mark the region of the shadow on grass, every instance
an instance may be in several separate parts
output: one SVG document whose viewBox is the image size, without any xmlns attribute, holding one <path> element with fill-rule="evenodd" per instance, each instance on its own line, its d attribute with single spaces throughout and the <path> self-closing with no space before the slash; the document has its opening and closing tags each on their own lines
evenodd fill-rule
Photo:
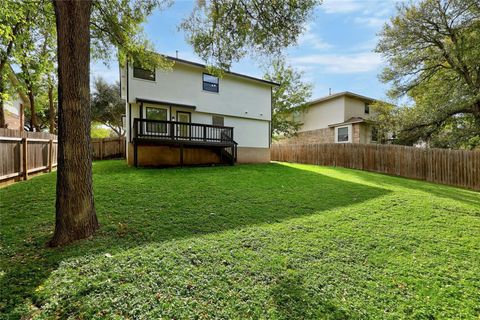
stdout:
<svg viewBox="0 0 480 320">
<path fill-rule="evenodd" d="M 315 293 L 311 293 L 305 285 L 303 277 L 297 272 L 291 270 L 282 275 L 277 283 L 271 290 L 271 295 L 275 304 L 278 318 L 287 320 L 292 319 L 340 319 L 344 320 L 352 318 L 348 313 L 340 309 L 327 299 L 316 299 Z"/>
<path fill-rule="evenodd" d="M 388 190 L 337 179 L 320 174 L 277 164 L 227 167 L 173 169 L 137 169 L 127 167 L 123 161 L 106 161 L 94 163 L 94 183 L 96 207 L 102 230 L 91 240 L 82 241 L 60 249 L 47 249 L 45 245 L 54 227 L 54 216 L 55 178 L 54 174 L 44 176 L 0 190 L 2 223 L 0 227 L 2 244 L 1 251 L 2 256 L 0 279 L 0 311 L 14 318 L 17 312 L 21 313 L 27 299 L 39 304 L 34 291 L 62 261 L 75 257 L 93 255 L 106 252 L 113 253 L 147 243 L 160 242 L 258 225 L 275 223 L 312 214 L 320 214 L 325 211 L 366 201 L 387 194 Z"/>
</svg>

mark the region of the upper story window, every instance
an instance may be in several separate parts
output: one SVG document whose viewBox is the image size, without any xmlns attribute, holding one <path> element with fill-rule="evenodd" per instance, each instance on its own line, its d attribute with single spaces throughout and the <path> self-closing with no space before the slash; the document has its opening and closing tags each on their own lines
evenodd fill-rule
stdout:
<svg viewBox="0 0 480 320">
<path fill-rule="evenodd" d="M 214 116 L 216 115 L 212 116 L 212 125 L 217 126 L 224 126 L 224 117 L 222 116 Z"/>
<path fill-rule="evenodd" d="M 337 129 L 337 141 L 340 142 L 347 142 L 349 141 L 348 132 L 348 127 L 341 127 Z"/>
<path fill-rule="evenodd" d="M 204 91 L 215 92 L 219 93 L 219 81 L 218 77 L 203 73 L 203 89 Z"/>
<path fill-rule="evenodd" d="M 153 70 L 149 70 L 138 67 L 134 67 L 133 70 L 133 77 L 135 78 L 153 81 L 155 81 L 155 69 Z"/>
<path fill-rule="evenodd" d="M 369 114 L 370 112 L 370 105 L 367 103 L 365 103 L 364 112 L 365 114 Z"/>
</svg>

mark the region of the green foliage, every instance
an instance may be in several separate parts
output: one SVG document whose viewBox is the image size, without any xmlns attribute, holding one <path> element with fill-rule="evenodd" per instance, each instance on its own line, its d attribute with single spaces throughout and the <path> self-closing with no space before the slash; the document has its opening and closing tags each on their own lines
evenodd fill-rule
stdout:
<svg viewBox="0 0 480 320">
<path fill-rule="evenodd" d="M 122 117 L 125 113 L 125 101 L 120 98 L 120 85 L 117 81 L 115 84 L 109 84 L 102 78 L 95 79 L 95 91 L 92 95 L 91 101 L 92 121 L 98 122 L 108 127 L 115 132 L 116 135 L 120 137 L 124 135 Z"/>
<path fill-rule="evenodd" d="M 280 85 L 272 88 L 272 134 L 275 136 L 285 136 L 289 137 L 295 135 L 301 124 L 292 116 L 293 112 L 303 112 L 312 93 L 312 84 L 304 82 L 302 79 L 303 73 L 299 72 L 289 65 L 287 65 L 284 59 L 277 59 L 272 62 L 271 69 L 263 77 Z"/>
<path fill-rule="evenodd" d="M 406 108 L 400 108 L 391 103 L 386 102 L 377 100 L 374 103 L 370 105 L 371 115 L 369 120 L 374 127 L 377 131 L 377 138 L 379 143 L 398 143 L 398 139 L 397 137 L 401 128 L 402 124 L 400 121 L 401 113 Z"/>
<path fill-rule="evenodd" d="M 44 247 L 54 227 L 51 217 L 55 204 L 55 173 L 47 174 L 0 189 L 0 317 L 32 319 L 175 319 L 450 319 L 454 318 L 471 319 L 477 317 L 480 280 L 480 253 L 478 249 L 480 200 L 477 192 L 384 175 L 345 169 L 288 164 L 245 165 L 230 167 L 169 169 L 164 170 L 128 168 L 123 161 L 100 161 L 93 164 L 96 211 L 102 228 L 93 239 L 77 242 L 58 251 Z"/>
<path fill-rule="evenodd" d="M 108 138 L 112 136 L 112 130 L 107 128 L 103 127 L 101 123 L 99 123 L 93 122 L 91 128 L 91 137 L 94 138 Z"/>
<path fill-rule="evenodd" d="M 38 6 L 26 8 L 26 22 L 27 20 L 26 30 L 19 44 L 14 56 L 14 62 L 21 67 L 21 72 L 16 75 L 25 87 L 25 85 L 39 86 L 39 83 L 47 73 L 52 73 L 55 71 L 56 49 L 56 36 L 55 21 L 53 13 L 53 4 L 49 1 L 39 1 L 42 6 L 40 9 Z M 23 90 L 27 91 L 28 87 Z"/>
<path fill-rule="evenodd" d="M 381 76 L 383 81 L 392 83 L 391 95 L 395 98 L 407 94 L 416 104 L 404 112 L 405 117 L 401 119 L 402 127 L 398 137 L 408 141 L 415 141 L 421 139 L 427 141 L 435 140 L 435 136 L 442 135 L 455 121 L 455 117 L 474 119 L 473 125 L 480 131 L 480 70 L 477 65 L 480 60 L 480 3 L 476 0 L 423 0 L 417 3 L 405 3 L 399 5 L 397 14 L 385 27 L 380 34 L 381 38 L 376 51 L 383 54 L 389 64 Z M 465 137 L 466 140 L 476 136 Z"/>
<path fill-rule="evenodd" d="M 305 24 L 309 19 L 314 7 L 321 2 L 317 0 L 251 0 L 229 1 L 211 0 L 213 1 L 199 1 L 191 15 L 182 22 L 181 27 L 187 34 L 187 38 L 194 50 L 207 64 L 214 65 L 224 70 L 229 70 L 232 61 L 237 61 L 248 54 L 277 55 L 282 49 L 295 44 L 303 31 Z"/>
<path fill-rule="evenodd" d="M 92 52 L 93 59 L 109 60 L 114 52 L 118 53 L 118 60 L 123 65 L 127 60 L 132 61 L 145 68 L 151 68 L 155 66 L 163 68 L 170 68 L 173 64 L 161 56 L 153 52 L 153 47 L 144 35 L 142 25 L 150 14 L 156 9 L 162 10 L 171 5 L 172 0 L 112 0 L 108 1 L 94 1 L 91 18 Z"/>
<path fill-rule="evenodd" d="M 28 27 L 30 23 L 27 19 L 27 13 L 32 11 L 37 4 L 33 2 L 9 1 L 4 1 L 0 6 L 0 127 L 4 127 L 5 123 L 4 112 L 4 101 L 10 98 L 11 90 L 10 92 L 7 84 L 8 80 L 8 70 L 13 61 L 13 57 L 18 50 L 25 36 L 28 36 Z"/>
<path fill-rule="evenodd" d="M 470 115 L 451 117 L 445 124 L 442 130 L 432 136 L 429 140 L 430 147 L 454 149 L 465 149 L 469 150 L 476 149 L 480 149 L 480 131 L 475 123 L 475 119 Z"/>
<path fill-rule="evenodd" d="M 25 26 L 27 25 L 26 12 L 32 8 L 33 3 L 25 3 L 18 1 L 4 1 L 0 7 L 0 71 L 3 73 L 5 65 L 9 63 L 12 56 L 17 46 L 16 45 L 20 43 L 26 30 Z"/>
<path fill-rule="evenodd" d="M 20 42 L 14 56 L 14 62 L 20 66 L 20 72 L 15 75 L 19 81 L 20 90 L 26 93 L 29 98 L 29 103 L 32 109 L 26 111 L 25 123 L 32 130 L 40 131 L 48 126 L 49 109 L 49 104 L 47 92 L 49 86 L 55 86 L 54 82 L 56 69 L 56 36 L 55 21 L 53 13 L 53 4 L 49 1 L 40 1 L 33 7 L 26 5 L 26 30 Z M 34 121 L 31 120 L 34 113 Z M 57 115 L 52 114 L 53 118 Z"/>
</svg>

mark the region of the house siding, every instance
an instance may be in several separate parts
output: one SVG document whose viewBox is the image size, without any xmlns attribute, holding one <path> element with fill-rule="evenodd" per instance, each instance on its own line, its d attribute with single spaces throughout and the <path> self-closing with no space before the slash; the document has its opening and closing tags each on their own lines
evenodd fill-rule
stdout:
<svg viewBox="0 0 480 320">
<path fill-rule="evenodd" d="M 299 132 L 310 131 L 324 128 L 328 128 L 329 125 L 333 123 L 340 123 L 345 121 L 345 97 L 338 97 L 331 100 L 320 102 L 316 104 L 309 106 L 302 114 L 300 121 L 302 125 L 299 130 Z"/>
<path fill-rule="evenodd" d="M 248 163 L 255 162 L 269 162 L 271 107 L 271 84 L 244 78 L 230 74 L 226 74 L 219 79 L 219 93 L 204 91 L 202 87 L 203 75 L 206 69 L 180 63 L 176 63 L 171 71 L 155 70 L 155 81 L 133 78 L 133 67 L 129 66 L 128 78 L 125 67 L 120 73 L 122 81 L 121 88 L 122 96 L 130 101 L 126 105 L 126 115 L 129 122 L 127 126 L 127 135 L 131 142 L 132 134 L 133 119 L 146 115 L 141 109 L 142 103 L 137 103 L 137 99 L 161 102 L 150 106 L 168 106 L 168 118 L 176 117 L 178 111 L 191 113 L 191 123 L 212 124 L 212 117 L 216 115 L 224 117 L 224 126 L 234 127 L 234 139 L 238 144 L 238 162 Z M 139 163 L 151 163 L 147 158 L 149 154 L 161 162 L 156 150 L 155 153 L 152 148 L 144 148 L 143 152 L 139 150 Z M 172 159 L 178 159 L 175 150 L 163 148 L 163 152 L 172 153 Z M 132 163 L 133 152 L 127 152 L 127 163 Z M 209 163 L 215 162 L 211 155 L 202 154 Z M 174 105 L 176 104 L 195 106 L 194 110 Z M 132 149 L 132 145 L 127 145 L 127 149 Z"/>
<path fill-rule="evenodd" d="M 366 119 L 371 117 L 372 109 L 369 114 L 365 113 L 365 103 L 368 98 L 356 98 L 346 94 L 336 96 L 323 98 L 307 107 L 305 111 L 300 114 L 299 120 L 301 123 L 297 136 L 278 140 L 274 143 L 285 144 L 335 143 L 372 143 L 371 138 L 371 125 L 367 123 L 353 123 L 341 124 L 353 117 L 360 117 Z M 348 127 L 349 139 L 345 142 L 341 142 L 337 141 L 337 130 L 342 127 Z"/>
<path fill-rule="evenodd" d="M 211 113 L 267 121 L 271 121 L 271 110 L 270 91 L 271 85 L 227 74 L 219 80 L 219 93 L 204 91 L 202 87 L 202 77 L 205 70 L 201 68 L 176 63 L 172 70 L 156 70 L 156 81 L 133 78 L 133 69 L 130 65 L 129 80 L 129 103 L 135 103 L 137 98 L 196 106 L 196 112 Z"/>
</svg>

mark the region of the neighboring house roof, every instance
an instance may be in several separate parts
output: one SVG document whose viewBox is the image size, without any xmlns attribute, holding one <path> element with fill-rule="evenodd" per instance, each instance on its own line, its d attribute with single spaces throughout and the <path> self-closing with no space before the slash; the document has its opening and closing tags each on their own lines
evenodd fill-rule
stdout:
<svg viewBox="0 0 480 320">
<path fill-rule="evenodd" d="M 321 102 L 326 101 L 340 97 L 345 96 L 358 99 L 368 103 L 371 103 L 376 101 L 375 99 L 361 95 L 347 91 L 343 92 L 339 93 L 333 94 L 316 99 L 309 102 L 308 101 L 308 105 L 312 105 Z"/>
<path fill-rule="evenodd" d="M 365 119 L 361 117 L 352 117 L 347 120 L 341 123 L 338 123 L 329 125 L 329 127 L 335 127 L 343 125 L 351 124 L 356 123 L 361 123 L 366 122 L 366 119 Z"/>
<path fill-rule="evenodd" d="M 279 86 L 280 84 L 267 80 L 250 76 L 248 75 L 238 73 L 229 71 L 225 71 L 225 73 L 230 75 L 247 79 L 267 84 L 274 86 Z M 206 69 L 207 67 L 206 65 L 186 60 L 177 58 L 170 56 L 164 55 L 164 57 L 175 62 L 194 66 Z"/>
</svg>

